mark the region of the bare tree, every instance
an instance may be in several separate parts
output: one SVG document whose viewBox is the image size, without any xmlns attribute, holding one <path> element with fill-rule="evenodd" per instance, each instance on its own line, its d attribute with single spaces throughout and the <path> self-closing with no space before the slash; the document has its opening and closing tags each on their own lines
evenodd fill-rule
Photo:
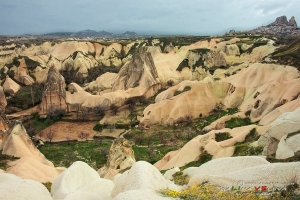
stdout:
<svg viewBox="0 0 300 200">
<path fill-rule="evenodd" d="M 85 138 L 86 142 L 89 137 L 90 133 L 85 132 L 81 131 L 78 135 L 78 137 L 82 140 L 84 140 Z"/>
<path fill-rule="evenodd" d="M 66 138 L 68 144 L 68 146 L 71 139 L 70 135 L 68 135 L 64 138 Z"/>
<path fill-rule="evenodd" d="M 43 132 L 41 131 L 36 134 L 40 139 L 41 139 L 43 135 Z"/>
<path fill-rule="evenodd" d="M 48 132 L 46 132 L 46 136 L 49 140 L 49 142 L 52 142 L 52 140 L 56 135 L 56 133 L 51 129 L 50 128 Z"/>
<path fill-rule="evenodd" d="M 110 111 L 111 109 L 115 116 L 117 114 L 119 107 L 115 104 L 111 104 L 110 109 Z"/>
</svg>

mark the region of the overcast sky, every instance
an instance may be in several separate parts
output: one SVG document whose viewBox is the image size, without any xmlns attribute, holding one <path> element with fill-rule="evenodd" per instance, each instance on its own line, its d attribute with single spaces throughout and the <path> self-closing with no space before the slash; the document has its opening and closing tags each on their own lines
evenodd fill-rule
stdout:
<svg viewBox="0 0 300 200">
<path fill-rule="evenodd" d="M 0 0 L 0 35 L 39 34 L 60 31 L 79 31 L 89 29 L 99 31 L 103 30 L 116 33 L 122 33 L 126 31 L 134 31 L 141 34 L 178 34 L 201 35 L 210 35 L 223 34 L 231 29 L 240 30 L 247 30 L 271 23 L 279 16 L 286 15 L 289 21 L 291 16 L 295 16 L 296 20 L 300 25 L 300 0 L 191 0 Z"/>
</svg>

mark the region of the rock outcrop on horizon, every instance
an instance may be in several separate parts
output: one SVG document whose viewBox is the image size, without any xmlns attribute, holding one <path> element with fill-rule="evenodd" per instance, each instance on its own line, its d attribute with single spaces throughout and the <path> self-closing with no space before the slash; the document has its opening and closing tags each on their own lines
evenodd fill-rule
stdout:
<svg viewBox="0 0 300 200">
<path fill-rule="evenodd" d="M 300 34 L 300 31 L 298 27 L 294 16 L 291 17 L 289 21 L 288 21 L 286 16 L 281 16 L 276 18 L 275 22 L 272 23 L 266 26 L 262 26 L 247 32 L 249 33 L 256 34 L 261 34 L 265 35 L 266 34 L 278 36 L 295 36 Z"/>
</svg>

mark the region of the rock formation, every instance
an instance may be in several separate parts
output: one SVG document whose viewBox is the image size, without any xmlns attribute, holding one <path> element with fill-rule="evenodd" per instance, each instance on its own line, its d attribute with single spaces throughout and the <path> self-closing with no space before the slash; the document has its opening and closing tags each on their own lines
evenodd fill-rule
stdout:
<svg viewBox="0 0 300 200">
<path fill-rule="evenodd" d="M 13 156 L 18 158 L 28 156 L 28 157 L 32 157 L 43 163 L 47 165 L 52 165 L 53 167 L 53 164 L 45 158 L 43 154 L 41 154 L 39 150 L 35 147 L 21 122 L 17 120 L 15 120 L 10 126 L 8 131 L 4 134 L 4 136 L 2 144 L 2 154 L 7 155 Z"/>
<path fill-rule="evenodd" d="M 217 175 L 213 174 L 202 173 L 191 177 L 188 186 L 198 185 L 206 181 L 214 185 L 219 186 L 225 189 L 236 188 L 240 187 L 243 190 L 255 189 L 254 188 L 253 182 L 256 187 L 263 186 L 267 188 L 285 188 L 289 185 L 296 183 L 299 185 L 300 181 L 298 177 L 300 173 L 300 162 L 293 162 L 289 163 L 279 163 L 265 164 L 261 164 L 254 166 L 245 168 L 227 173 Z M 215 165 L 218 165 L 218 160 L 219 159 L 215 160 Z M 228 165 L 220 165 L 224 168 L 228 167 Z"/>
<path fill-rule="evenodd" d="M 103 168 L 99 169 L 100 176 L 103 177 L 109 178 L 115 175 L 119 171 L 117 170 L 125 169 L 130 167 L 136 162 L 133 150 L 132 149 L 132 143 L 129 141 L 123 138 L 118 138 L 113 141 L 113 142 L 110 148 L 110 150 L 107 158 L 107 162 L 105 166 Z"/>
<path fill-rule="evenodd" d="M 60 174 L 63 169 L 61 168 L 55 168 L 53 164 L 48 160 L 44 156 L 34 145 L 31 140 L 29 136 L 28 136 L 24 127 L 20 121 L 14 121 L 11 125 L 8 131 L 4 133 L 2 145 L 2 154 L 16 157 L 21 159 L 8 162 L 9 168 L 6 169 L 7 173 L 14 174 L 22 178 L 35 180 L 44 183 L 51 182 Z"/>
<path fill-rule="evenodd" d="M 15 94 L 19 91 L 20 87 L 19 85 L 8 76 L 7 75 L 5 81 L 3 85 L 3 89 L 5 93 L 11 96 Z"/>
<path fill-rule="evenodd" d="M 293 27 L 297 28 L 297 24 L 294 16 L 292 16 L 288 23 L 289 26 L 293 26 Z"/>
<path fill-rule="evenodd" d="M 143 191 L 147 192 L 152 191 L 152 195 L 148 198 L 153 199 L 155 198 L 150 198 L 155 192 L 161 189 L 168 188 L 173 189 L 180 188 L 170 181 L 166 180 L 160 172 L 154 167 L 150 164 L 144 161 L 139 161 L 134 164 L 131 169 L 125 172 L 119 177 L 117 178 L 115 182 L 115 186 L 112 191 L 112 197 L 116 197 L 116 199 L 122 199 L 119 195 L 125 196 L 127 191 Z M 159 199 L 159 197 L 156 193 L 157 198 Z"/>
<path fill-rule="evenodd" d="M 65 111 L 66 107 L 66 95 L 64 77 L 53 67 L 51 67 L 48 72 L 47 80 L 46 80 L 43 94 L 42 101 L 39 106 L 39 114 L 42 115 L 46 115 L 50 113 L 53 113 L 57 111 Z"/>
<path fill-rule="evenodd" d="M 15 71 L 14 75 L 14 79 L 21 83 L 25 85 L 30 85 L 34 83 L 35 82 L 32 77 L 29 76 L 29 74 L 26 63 L 24 58 L 20 59 L 19 60 L 20 64 L 16 71 Z"/>
<path fill-rule="evenodd" d="M 11 199 L 22 199 L 39 200 L 43 199 L 44 200 L 52 200 L 50 193 L 44 185 L 37 181 L 27 179 L 23 179 L 11 174 L 5 173 L 1 173 L 0 171 L 0 199 L 2 200 Z"/>
<path fill-rule="evenodd" d="M 5 113 L 5 109 L 7 105 L 7 103 L 5 95 L 2 87 L 0 85 L 0 134 L 8 129 L 8 124 L 9 122 L 7 118 L 6 117 Z M 0 148 L 1 150 L 1 146 L 0 144 Z M 2 138 L 1 139 L 2 141 Z"/>
<path fill-rule="evenodd" d="M 185 165 L 190 162 L 198 160 L 202 154 L 207 153 L 211 155 L 213 159 L 225 157 L 229 157 L 233 155 L 235 149 L 234 144 L 238 142 L 243 142 L 248 134 L 254 129 L 260 133 L 265 130 L 265 128 L 261 128 L 254 125 L 250 125 L 243 127 L 239 127 L 232 129 L 226 128 L 219 130 L 213 130 L 203 135 L 199 135 L 188 142 L 180 149 L 168 153 L 160 160 L 153 165 L 160 170 L 165 170 L 170 169 L 174 167 L 180 167 Z M 225 132 L 229 133 L 232 137 L 232 138 L 225 140 L 217 142 L 215 138 L 217 134 L 221 133 L 225 133 Z"/>
<path fill-rule="evenodd" d="M 112 91 L 121 90 L 126 90 L 132 96 L 142 96 L 149 97 L 154 95 L 160 88 L 160 80 L 159 82 L 157 71 L 151 55 L 148 51 L 144 53 L 139 53 L 134 55 L 131 61 L 127 62 L 121 69 L 118 74 L 113 84 Z"/>
<path fill-rule="evenodd" d="M 218 82 L 215 82 L 208 78 L 201 81 L 184 81 L 177 85 L 170 88 L 156 96 L 155 104 L 152 104 L 145 108 L 144 115 L 139 122 L 150 124 L 160 123 L 164 124 L 168 121 L 175 122 L 179 117 L 191 116 L 196 119 L 201 113 L 204 117 L 220 102 L 227 108 L 238 107 L 241 111 L 245 111 L 251 110 L 250 117 L 252 121 L 258 121 L 265 117 L 272 118 L 268 114 L 272 112 L 275 120 L 281 113 L 275 111 L 285 104 L 291 104 L 295 106 L 300 104 L 297 97 L 300 92 L 300 88 L 297 69 L 288 66 L 284 67 L 279 65 L 254 63 L 237 74 L 224 79 Z M 174 96 L 175 92 L 178 94 Z"/>
<path fill-rule="evenodd" d="M 297 24 L 294 16 L 293 15 L 289 21 L 287 21 L 287 16 L 281 16 L 276 18 L 275 22 L 272 23 L 266 26 L 262 26 L 247 32 L 254 34 L 269 34 L 277 36 L 291 36 L 289 35 L 295 36 L 300 34 L 300 32 L 297 26 Z"/>
<path fill-rule="evenodd" d="M 51 188 L 51 192 L 53 200 L 67 199 L 71 200 L 94 199 L 110 199 L 112 188 L 113 190 L 114 184 L 112 181 L 106 179 L 100 178 L 98 173 L 93 169 L 85 163 L 80 161 L 76 161 L 78 162 L 73 163 L 70 167 L 58 176 L 53 183 Z"/>
<path fill-rule="evenodd" d="M 258 145 L 264 146 L 263 155 L 270 156 L 275 154 L 277 159 L 285 159 L 294 156 L 296 152 L 300 150 L 299 147 L 299 136 L 300 126 L 300 109 L 299 107 L 292 112 L 287 112 L 280 115 L 275 121 L 271 123 L 270 128 L 262 135 L 258 141 Z"/>
<path fill-rule="evenodd" d="M 120 106 L 124 105 L 125 100 L 130 97 L 128 93 L 126 91 L 122 90 L 118 90 L 114 92 L 110 92 L 99 95 L 92 95 L 89 93 L 83 90 L 79 85 L 75 83 L 71 83 L 68 87 L 68 92 L 67 90 L 66 94 L 67 112 L 76 111 L 85 111 L 89 110 L 93 111 L 96 107 L 101 107 L 105 109 L 106 110 L 113 104 Z"/>
<path fill-rule="evenodd" d="M 86 90 L 90 91 L 92 93 L 96 93 L 96 94 L 102 91 L 107 89 L 111 89 L 115 79 L 117 75 L 116 73 L 105 72 L 107 73 L 103 74 L 94 81 L 90 82 L 88 86 L 87 85 Z"/>
</svg>

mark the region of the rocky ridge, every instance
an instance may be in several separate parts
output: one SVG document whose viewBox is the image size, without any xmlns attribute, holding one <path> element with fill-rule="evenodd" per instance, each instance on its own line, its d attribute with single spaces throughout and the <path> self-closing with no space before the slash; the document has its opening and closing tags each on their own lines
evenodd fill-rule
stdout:
<svg viewBox="0 0 300 200">
<path fill-rule="evenodd" d="M 281 16 L 276 18 L 275 22 L 272 23 L 266 26 L 262 26 L 257 28 L 250 31 L 248 31 L 248 33 L 255 34 L 269 35 L 273 35 L 282 37 L 287 36 L 295 36 L 300 34 L 300 31 L 298 27 L 294 16 L 291 17 L 289 21 L 287 21 L 287 17 L 285 16 Z"/>
</svg>

